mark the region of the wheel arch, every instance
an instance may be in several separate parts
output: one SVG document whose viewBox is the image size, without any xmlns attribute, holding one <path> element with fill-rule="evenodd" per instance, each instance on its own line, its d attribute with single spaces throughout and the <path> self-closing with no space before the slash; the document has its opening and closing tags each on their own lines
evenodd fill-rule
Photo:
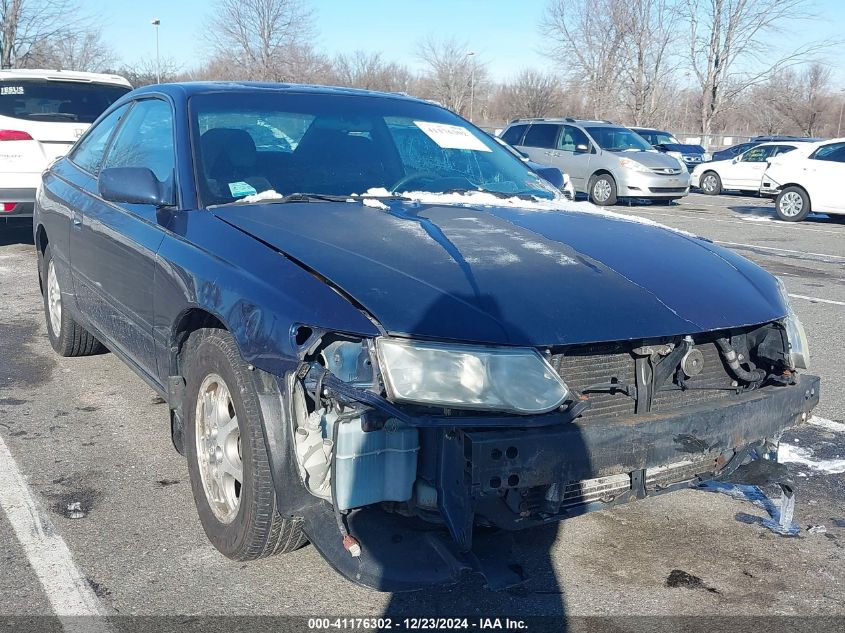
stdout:
<svg viewBox="0 0 845 633">
<path fill-rule="evenodd" d="M 37 251 L 38 267 L 38 274 L 39 288 L 42 294 L 44 290 L 42 274 L 42 263 L 44 254 L 49 243 L 49 241 L 46 230 L 40 222 L 35 229 L 35 244 Z"/>
<path fill-rule="evenodd" d="M 618 183 L 618 180 L 614 174 L 610 170 L 606 168 L 599 168 L 591 174 L 588 180 L 588 184 L 592 182 L 595 177 L 602 175 L 608 175 L 613 179 L 615 183 Z"/>
<path fill-rule="evenodd" d="M 294 370 L 283 376 L 277 376 L 252 365 L 248 366 L 259 405 L 262 430 L 276 496 L 278 510 L 283 516 L 294 517 L 300 516 L 303 509 L 315 503 L 315 498 L 310 495 L 301 484 L 296 464 L 291 457 L 293 453 L 291 425 L 290 393 L 294 378 Z M 219 329 L 228 332 L 232 337 L 240 353 L 243 344 L 218 314 L 198 306 L 191 306 L 184 310 L 174 324 L 171 340 L 171 372 L 168 387 L 172 442 L 178 452 L 185 456 L 184 437 L 183 433 L 185 418 L 183 407 L 186 385 L 182 370 L 184 363 L 183 353 L 185 344 L 193 333 L 202 329 Z"/>
<path fill-rule="evenodd" d="M 781 186 L 780 189 L 781 192 L 785 190 L 790 187 L 799 189 L 804 192 L 811 204 L 812 209 L 812 200 L 810 195 L 808 191 L 805 187 L 798 183 L 794 182 L 790 182 Z"/>
</svg>

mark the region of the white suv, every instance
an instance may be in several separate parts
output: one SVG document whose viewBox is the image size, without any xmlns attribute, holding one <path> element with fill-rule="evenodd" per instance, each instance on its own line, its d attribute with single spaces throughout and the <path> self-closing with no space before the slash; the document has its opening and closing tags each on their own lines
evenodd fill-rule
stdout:
<svg viewBox="0 0 845 633">
<path fill-rule="evenodd" d="M 36 70 L 0 70 L 0 221 L 5 217 L 32 217 L 35 194 L 42 171 L 56 158 L 64 155 L 91 124 L 115 101 L 131 90 L 131 84 L 121 76 L 80 72 Z"/>
<path fill-rule="evenodd" d="M 771 160 L 763 176 L 759 194 L 769 197 L 777 196 L 775 203 L 777 216 L 783 221 L 801 221 L 812 211 L 828 214 L 845 214 L 845 202 L 841 194 L 841 184 L 845 179 L 845 137 L 821 142 L 803 144 L 793 152 Z"/>
</svg>

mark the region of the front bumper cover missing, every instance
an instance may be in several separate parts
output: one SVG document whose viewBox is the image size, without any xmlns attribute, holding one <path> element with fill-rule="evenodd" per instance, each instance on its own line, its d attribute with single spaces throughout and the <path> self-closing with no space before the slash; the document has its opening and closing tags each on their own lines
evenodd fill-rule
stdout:
<svg viewBox="0 0 845 633">
<path fill-rule="evenodd" d="M 384 591 L 400 591 L 456 582 L 467 569 L 482 573 L 491 587 L 506 587 L 521 582 L 518 564 L 508 560 L 508 531 L 550 523 L 585 512 L 727 476 L 742 478 L 742 469 L 736 468 L 738 454 L 763 456 L 747 449 L 777 440 L 784 431 L 806 419 L 819 400 L 819 377 L 801 374 L 793 385 L 765 387 L 733 399 L 672 412 L 574 421 L 547 427 L 494 429 L 473 427 L 473 419 L 464 417 L 454 420 L 460 427 L 431 429 L 440 445 L 434 483 L 445 528 L 371 507 L 349 513 L 350 532 L 362 543 L 363 555 L 354 559 L 341 549 L 328 503 L 322 502 L 309 508 L 303 516 L 308 537 L 334 568 L 354 582 Z M 628 474 L 631 484 L 611 498 L 560 507 L 558 512 L 515 513 L 506 504 L 505 497 L 510 492 Z M 657 475 L 668 465 L 686 462 L 712 464 L 712 468 L 664 486 Z M 479 523 L 500 530 L 477 530 Z"/>
</svg>

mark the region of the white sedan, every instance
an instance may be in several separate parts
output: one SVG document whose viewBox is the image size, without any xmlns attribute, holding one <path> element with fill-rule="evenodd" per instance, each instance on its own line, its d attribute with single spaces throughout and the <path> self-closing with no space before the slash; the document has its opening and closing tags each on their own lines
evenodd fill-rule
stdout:
<svg viewBox="0 0 845 633">
<path fill-rule="evenodd" d="M 729 160 L 714 161 L 697 165 L 691 175 L 691 186 L 699 188 L 705 193 L 711 195 L 717 195 L 726 190 L 737 190 L 757 193 L 760 189 L 762 177 L 766 169 L 768 160 L 776 156 L 785 154 L 794 150 L 802 144 L 798 142 L 771 142 L 758 145 Z"/>
<path fill-rule="evenodd" d="M 790 155 L 771 161 L 763 176 L 759 192 L 765 196 L 776 197 L 775 203 L 777 216 L 783 221 L 801 221 L 812 211 L 828 214 L 845 214 L 845 201 L 841 193 L 841 184 L 845 178 L 845 137 L 814 143 L 801 144 L 800 148 Z"/>
</svg>

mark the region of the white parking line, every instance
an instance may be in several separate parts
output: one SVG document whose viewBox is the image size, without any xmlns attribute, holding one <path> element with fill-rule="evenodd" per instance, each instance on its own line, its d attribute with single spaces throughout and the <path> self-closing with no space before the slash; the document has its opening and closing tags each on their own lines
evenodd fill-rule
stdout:
<svg viewBox="0 0 845 633">
<path fill-rule="evenodd" d="M 685 219 L 719 223 L 723 223 L 738 224 L 746 226 L 750 226 L 750 220 L 736 219 L 721 219 L 712 217 L 710 214 L 704 215 L 690 215 L 678 212 L 674 213 L 657 212 L 638 208 L 634 209 L 614 208 L 614 212 L 621 213 L 629 213 L 632 215 L 643 214 L 678 219 Z M 793 223 L 791 224 L 783 222 L 773 221 L 771 222 L 756 222 L 752 225 L 760 227 L 778 228 L 782 230 L 788 225 L 788 230 L 793 231 L 799 231 L 841 235 L 841 230 L 815 228 L 805 224 Z M 735 214 L 734 217 L 742 217 Z"/>
<path fill-rule="evenodd" d="M 814 297 L 790 293 L 788 297 L 801 299 L 806 300 L 812 302 L 822 303 L 840 306 L 845 306 L 845 302 Z"/>
<path fill-rule="evenodd" d="M 105 621 L 97 616 L 105 616 L 106 612 L 84 576 L 76 566 L 69 549 L 31 493 L 22 474 L 4 441 L 0 437 L 0 503 L 25 553 L 32 568 L 40 582 L 55 614 L 59 616 L 62 627 L 65 631 L 86 631 L 105 632 L 111 630 Z"/>
<path fill-rule="evenodd" d="M 811 252 L 796 250 L 786 249 L 774 247 L 726 241 L 714 240 L 715 243 L 725 245 L 743 247 L 754 249 L 768 250 L 789 253 L 834 259 L 845 260 L 845 256 Z"/>
</svg>

